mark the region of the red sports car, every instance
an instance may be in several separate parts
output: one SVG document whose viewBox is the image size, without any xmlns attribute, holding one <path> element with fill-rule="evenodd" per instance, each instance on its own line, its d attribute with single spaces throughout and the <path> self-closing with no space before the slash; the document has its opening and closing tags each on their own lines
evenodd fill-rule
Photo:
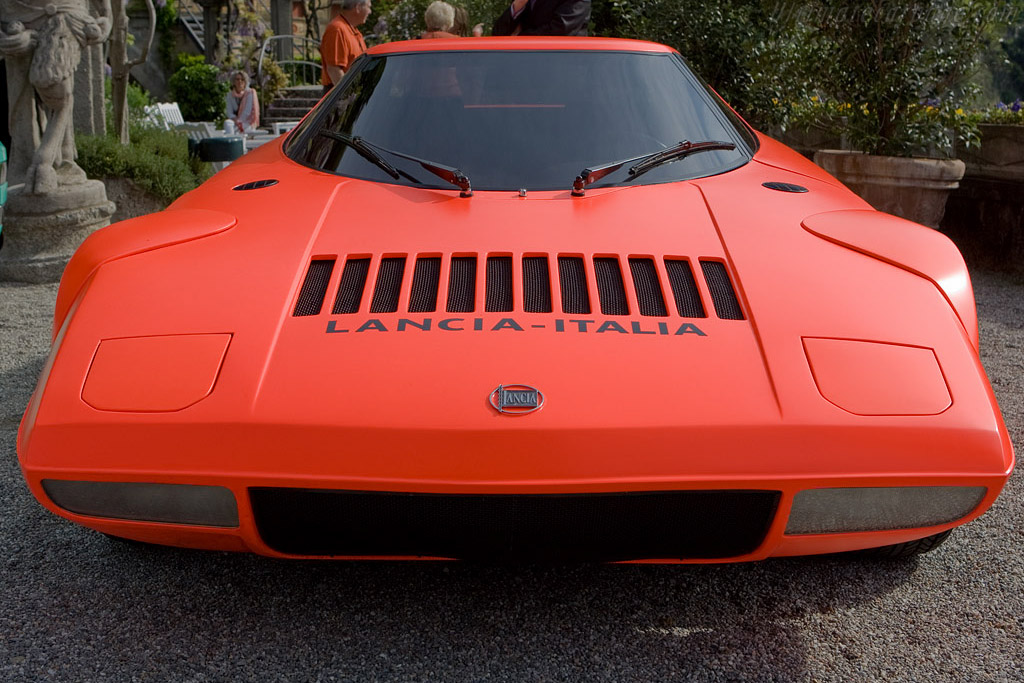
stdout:
<svg viewBox="0 0 1024 683">
<path fill-rule="evenodd" d="M 1013 449 L 979 358 L 976 312 L 968 274 L 954 245 L 933 230 L 876 211 L 803 157 L 751 129 L 665 46 L 624 40 L 518 38 L 396 42 L 371 49 L 283 142 L 253 151 L 162 212 L 103 228 L 84 242 L 64 273 L 56 306 L 52 351 L 21 425 L 18 456 L 31 492 L 54 513 L 109 535 L 186 547 L 249 551 L 277 557 L 720 562 L 869 549 L 896 557 L 927 550 L 991 506 L 1013 470 Z"/>
</svg>

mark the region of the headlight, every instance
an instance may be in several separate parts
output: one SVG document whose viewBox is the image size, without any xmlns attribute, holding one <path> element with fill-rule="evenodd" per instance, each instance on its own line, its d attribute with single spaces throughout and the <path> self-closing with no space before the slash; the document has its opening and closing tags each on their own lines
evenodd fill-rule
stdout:
<svg viewBox="0 0 1024 683">
<path fill-rule="evenodd" d="M 926 486 L 920 487 L 835 488 L 806 490 L 796 493 L 786 530 L 786 534 L 809 534 L 885 530 L 932 526 L 961 519 L 976 508 L 988 490 L 984 487 Z"/>
<path fill-rule="evenodd" d="M 233 494 L 229 489 L 217 486 L 124 482 L 71 481 L 47 479 L 42 481 L 44 491 L 56 505 L 70 512 L 88 516 L 143 521 L 222 527 L 238 527 L 237 505 Z"/>
</svg>

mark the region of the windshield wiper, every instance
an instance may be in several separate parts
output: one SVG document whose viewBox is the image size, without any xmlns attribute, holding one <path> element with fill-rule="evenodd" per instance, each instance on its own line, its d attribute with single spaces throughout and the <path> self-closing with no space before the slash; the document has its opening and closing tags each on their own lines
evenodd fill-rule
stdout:
<svg viewBox="0 0 1024 683">
<path fill-rule="evenodd" d="M 635 162 L 628 170 L 631 180 L 660 165 L 683 158 L 695 153 L 717 150 L 735 150 L 736 144 L 723 141 L 715 141 L 693 142 L 685 140 L 676 145 L 657 152 L 603 165 L 595 168 L 585 168 L 577 177 L 573 183 L 572 196 L 584 196 L 586 186 L 595 182 L 626 165 Z"/>
<path fill-rule="evenodd" d="M 365 158 L 381 168 L 395 179 L 405 176 L 414 182 L 421 183 L 405 173 L 401 172 L 384 159 L 379 153 L 382 152 L 418 163 L 426 170 L 450 184 L 460 188 L 460 197 L 472 197 L 473 193 L 469 178 L 459 169 L 384 148 L 371 143 L 360 137 L 331 131 L 321 130 L 318 134 L 344 143 Z"/>
</svg>

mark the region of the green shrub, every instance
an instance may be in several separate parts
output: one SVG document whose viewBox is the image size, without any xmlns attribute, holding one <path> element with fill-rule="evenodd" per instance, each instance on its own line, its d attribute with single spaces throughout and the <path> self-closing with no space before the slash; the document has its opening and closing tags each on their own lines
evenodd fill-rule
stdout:
<svg viewBox="0 0 1024 683">
<path fill-rule="evenodd" d="M 144 108 L 153 103 L 151 98 L 145 90 L 134 82 L 129 81 L 127 88 L 127 114 L 130 131 L 146 120 Z M 106 125 L 106 133 L 114 134 L 114 122 L 112 96 L 112 81 L 109 77 L 104 80 L 105 91 Z"/>
<path fill-rule="evenodd" d="M 226 95 L 229 87 L 226 81 L 219 80 L 220 70 L 212 64 L 206 64 L 204 58 L 200 56 L 180 54 L 179 59 L 179 68 L 171 77 L 168 83 L 171 97 L 178 103 L 185 121 L 220 121 L 224 114 Z"/>
<path fill-rule="evenodd" d="M 115 137 L 78 135 L 76 139 L 78 154 L 78 163 L 89 176 L 94 178 L 117 177 L 130 179 L 138 186 L 169 204 L 183 194 L 195 188 L 211 174 L 209 165 L 190 159 L 188 155 L 187 136 L 183 133 L 136 126 L 131 133 L 131 145 L 122 146 Z"/>
</svg>

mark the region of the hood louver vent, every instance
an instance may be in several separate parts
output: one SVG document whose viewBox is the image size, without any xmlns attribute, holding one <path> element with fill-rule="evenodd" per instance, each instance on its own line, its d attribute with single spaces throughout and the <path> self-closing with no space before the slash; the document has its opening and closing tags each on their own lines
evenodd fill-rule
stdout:
<svg viewBox="0 0 1024 683">
<path fill-rule="evenodd" d="M 716 261 L 710 261 L 700 260 L 701 266 L 710 291 L 715 309 L 719 318 L 743 321 L 744 317 L 724 263 Z"/>
<path fill-rule="evenodd" d="M 293 316 L 306 316 L 319 314 L 321 310 L 335 262 L 335 259 L 325 260 L 313 260 L 310 265 L 293 312 Z"/>
<path fill-rule="evenodd" d="M 478 283 L 478 256 L 389 256 L 378 258 L 356 255 L 345 258 L 331 311 L 333 315 L 364 313 L 430 313 L 438 310 L 441 293 L 447 291 L 442 310 L 448 313 L 471 313 L 477 311 L 477 292 L 480 285 L 486 312 L 554 313 L 592 315 L 591 298 L 596 294 L 602 315 L 697 318 L 706 318 L 708 292 L 717 318 L 744 321 L 745 317 L 725 263 L 714 260 L 699 260 L 707 290 L 703 292 L 688 258 L 628 257 L 630 279 L 624 279 L 620 257 L 557 256 L 557 273 L 551 272 L 552 262 L 548 256 L 489 256 L 485 258 L 484 283 Z M 292 316 L 318 315 L 330 288 L 336 259 L 320 258 L 310 262 Z M 560 307 L 553 306 L 552 281 L 556 275 Z M 414 258 L 411 281 L 406 276 L 408 259 Z M 666 298 L 669 291 L 676 306 L 670 314 Z M 372 279 L 372 293 L 365 297 L 367 285 Z M 517 289 L 523 296 L 518 302 Z"/>
</svg>

